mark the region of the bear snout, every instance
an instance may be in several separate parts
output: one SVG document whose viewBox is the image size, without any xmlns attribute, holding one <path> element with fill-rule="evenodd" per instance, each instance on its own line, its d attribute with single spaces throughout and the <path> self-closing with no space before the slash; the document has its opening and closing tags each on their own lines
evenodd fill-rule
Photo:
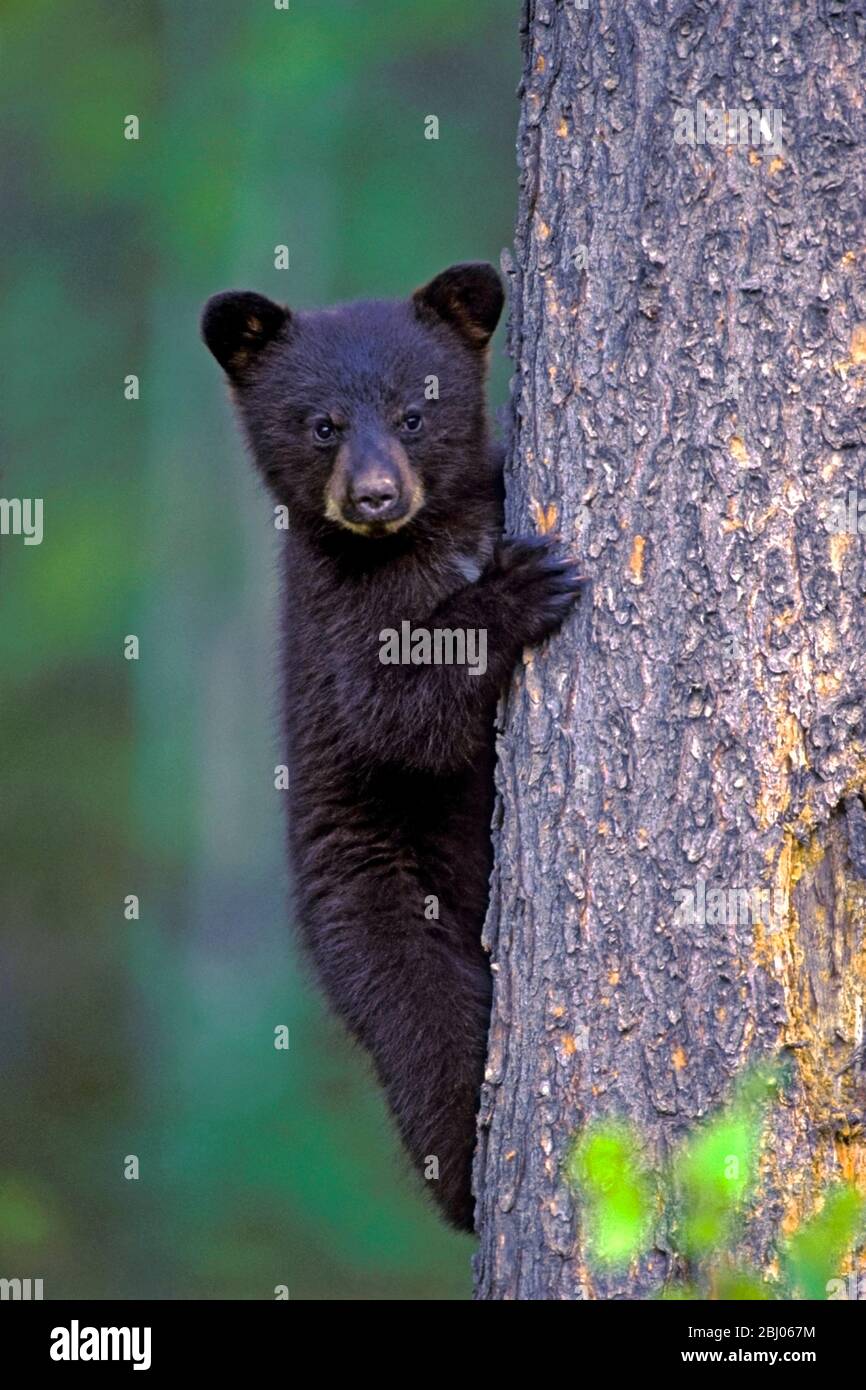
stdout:
<svg viewBox="0 0 866 1390">
<path fill-rule="evenodd" d="M 401 497 L 397 479 L 387 473 L 373 472 L 353 480 L 349 487 L 349 499 L 355 510 L 361 517 L 374 521 L 393 519 L 400 510 Z"/>
<path fill-rule="evenodd" d="M 368 452 L 346 444 L 339 451 L 326 492 L 326 517 L 350 530 L 372 537 L 392 533 L 412 519 L 424 502 L 423 488 L 404 451 L 395 441 L 389 441 L 382 446 Z"/>
</svg>

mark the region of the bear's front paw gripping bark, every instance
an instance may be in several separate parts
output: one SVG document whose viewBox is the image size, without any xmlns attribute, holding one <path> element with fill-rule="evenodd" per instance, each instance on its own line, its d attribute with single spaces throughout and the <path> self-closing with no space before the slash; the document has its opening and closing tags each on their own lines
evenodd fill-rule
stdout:
<svg viewBox="0 0 866 1390">
<path fill-rule="evenodd" d="M 508 539 L 500 542 L 494 553 L 490 576 L 503 601 L 503 614 L 513 637 L 521 646 L 536 644 L 558 628 L 574 604 L 586 582 L 575 562 L 563 555 L 560 549 L 546 537 Z"/>
</svg>

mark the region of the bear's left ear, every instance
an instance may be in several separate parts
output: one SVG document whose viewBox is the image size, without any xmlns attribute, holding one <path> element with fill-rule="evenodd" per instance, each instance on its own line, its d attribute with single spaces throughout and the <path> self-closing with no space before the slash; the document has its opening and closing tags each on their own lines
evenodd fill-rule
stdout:
<svg viewBox="0 0 866 1390">
<path fill-rule="evenodd" d="M 291 316 L 289 310 L 254 292 L 242 291 L 227 291 L 212 296 L 205 305 L 201 322 L 202 336 L 207 346 L 231 379 L 237 381 L 244 377 L 261 351 L 288 323 Z"/>
<path fill-rule="evenodd" d="M 495 268 L 489 263 L 465 263 L 450 267 L 414 293 L 412 300 L 421 316 L 432 313 L 453 327 L 471 348 L 482 349 L 486 347 L 499 320 L 504 300 L 502 282 Z"/>
</svg>

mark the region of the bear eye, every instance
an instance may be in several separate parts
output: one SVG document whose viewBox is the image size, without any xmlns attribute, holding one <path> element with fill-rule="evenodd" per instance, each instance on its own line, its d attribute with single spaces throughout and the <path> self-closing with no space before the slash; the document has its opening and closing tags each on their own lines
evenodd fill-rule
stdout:
<svg viewBox="0 0 866 1390">
<path fill-rule="evenodd" d="M 410 433 L 418 433 L 423 425 L 422 417 L 418 411 L 409 411 L 404 417 L 403 424 L 404 428 Z"/>
<path fill-rule="evenodd" d="M 336 432 L 336 428 L 332 420 L 326 417 L 317 421 L 314 425 L 314 434 L 316 439 L 321 442 L 329 442 L 334 436 Z"/>
</svg>

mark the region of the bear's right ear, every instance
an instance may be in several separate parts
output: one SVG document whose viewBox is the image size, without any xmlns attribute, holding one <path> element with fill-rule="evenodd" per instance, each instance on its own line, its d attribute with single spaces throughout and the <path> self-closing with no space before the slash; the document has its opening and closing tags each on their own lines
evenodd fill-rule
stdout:
<svg viewBox="0 0 866 1390">
<path fill-rule="evenodd" d="M 201 322 L 202 336 L 207 346 L 231 379 L 236 381 L 243 378 L 261 351 L 288 323 L 291 316 L 289 310 L 254 292 L 226 291 L 212 296 L 205 305 Z"/>
</svg>

